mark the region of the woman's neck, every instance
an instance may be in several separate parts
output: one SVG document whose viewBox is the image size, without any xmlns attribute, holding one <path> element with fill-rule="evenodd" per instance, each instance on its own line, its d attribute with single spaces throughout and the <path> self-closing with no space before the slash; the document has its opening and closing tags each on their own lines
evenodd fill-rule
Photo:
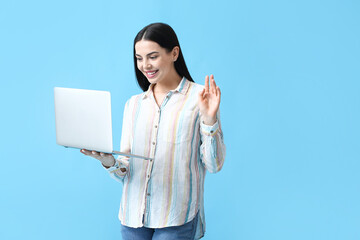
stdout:
<svg viewBox="0 0 360 240">
<path fill-rule="evenodd" d="M 166 93 L 174 89 L 178 86 L 182 79 L 182 77 L 176 73 L 174 76 L 170 76 L 168 79 L 168 81 L 162 81 L 158 83 L 156 83 L 153 89 L 154 92 L 162 93 Z"/>
</svg>

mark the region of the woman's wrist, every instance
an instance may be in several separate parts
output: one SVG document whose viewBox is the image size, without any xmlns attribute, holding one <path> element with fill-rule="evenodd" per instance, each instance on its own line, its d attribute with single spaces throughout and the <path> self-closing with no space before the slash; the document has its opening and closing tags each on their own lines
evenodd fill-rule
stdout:
<svg viewBox="0 0 360 240">
<path fill-rule="evenodd" d="M 215 124 L 217 119 L 215 118 L 217 117 L 204 117 L 203 116 L 202 121 L 203 124 L 211 126 Z"/>
</svg>

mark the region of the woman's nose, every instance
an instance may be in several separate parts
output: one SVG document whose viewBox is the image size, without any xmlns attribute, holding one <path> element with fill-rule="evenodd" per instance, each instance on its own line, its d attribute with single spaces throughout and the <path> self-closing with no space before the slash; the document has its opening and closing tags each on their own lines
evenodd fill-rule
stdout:
<svg viewBox="0 0 360 240">
<path fill-rule="evenodd" d="M 144 60 L 143 65 L 144 63 L 144 69 L 151 69 L 151 65 L 149 61 L 148 60 Z"/>
</svg>

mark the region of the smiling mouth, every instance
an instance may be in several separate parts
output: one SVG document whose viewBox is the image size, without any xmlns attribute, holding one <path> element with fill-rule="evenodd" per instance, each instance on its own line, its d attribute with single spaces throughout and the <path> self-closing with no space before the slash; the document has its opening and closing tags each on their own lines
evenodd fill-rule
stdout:
<svg viewBox="0 0 360 240">
<path fill-rule="evenodd" d="M 158 70 L 154 70 L 156 71 L 147 71 L 145 72 L 147 77 L 150 78 L 154 78 L 158 72 Z"/>
</svg>

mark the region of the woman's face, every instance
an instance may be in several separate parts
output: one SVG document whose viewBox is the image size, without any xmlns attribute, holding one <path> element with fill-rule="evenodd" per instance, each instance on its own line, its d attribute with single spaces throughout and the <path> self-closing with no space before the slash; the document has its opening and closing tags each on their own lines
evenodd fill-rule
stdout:
<svg viewBox="0 0 360 240">
<path fill-rule="evenodd" d="M 171 81 L 171 77 L 176 71 L 174 66 L 174 62 L 178 56 L 178 47 L 176 47 L 170 52 L 163 48 L 155 42 L 147 40 L 139 40 L 135 45 L 135 56 L 137 59 L 137 66 L 140 71 L 144 74 L 150 83 L 158 83 L 164 81 Z"/>
</svg>

